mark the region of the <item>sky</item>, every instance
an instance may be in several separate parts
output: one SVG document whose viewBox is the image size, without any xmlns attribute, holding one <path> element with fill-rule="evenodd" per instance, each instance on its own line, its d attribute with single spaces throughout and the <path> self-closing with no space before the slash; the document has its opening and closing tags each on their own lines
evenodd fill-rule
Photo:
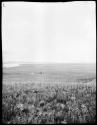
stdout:
<svg viewBox="0 0 97 125">
<path fill-rule="evenodd" d="M 4 63 L 11 62 L 22 62 L 43 63 L 95 63 L 96 61 L 96 31 L 95 2 L 84 1 L 78 2 L 58 2 L 53 3 L 31 2 L 3 2 L 2 5 L 2 41 L 3 61 Z"/>
</svg>

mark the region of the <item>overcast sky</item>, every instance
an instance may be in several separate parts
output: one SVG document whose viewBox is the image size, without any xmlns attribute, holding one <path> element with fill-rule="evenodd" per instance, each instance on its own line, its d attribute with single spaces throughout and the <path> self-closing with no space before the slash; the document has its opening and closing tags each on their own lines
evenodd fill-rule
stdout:
<svg viewBox="0 0 97 125">
<path fill-rule="evenodd" d="M 18 2 L 3 2 L 2 5 L 2 40 L 3 58 L 3 62 L 16 62 L 31 62 L 36 63 L 34 62 L 43 63 L 95 63 L 96 61 L 96 29 L 95 8 L 95 3 L 93 2 L 87 2 L 81 1 L 83 2 L 70 2 L 64 3 L 66 2 L 50 3 Z"/>
</svg>

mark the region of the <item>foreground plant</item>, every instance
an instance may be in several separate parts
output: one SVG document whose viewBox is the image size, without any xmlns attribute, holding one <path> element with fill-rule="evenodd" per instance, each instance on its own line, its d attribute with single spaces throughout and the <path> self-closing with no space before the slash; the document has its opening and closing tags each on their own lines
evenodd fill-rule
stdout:
<svg viewBox="0 0 97 125">
<path fill-rule="evenodd" d="M 96 119 L 96 92 L 95 88 L 92 87 L 94 86 L 88 86 L 77 85 L 77 88 L 76 86 L 69 88 L 71 87 L 66 88 L 65 86 L 61 87 L 55 86 L 46 87 L 42 89 L 36 89 L 38 88 L 31 89 L 33 88 L 32 86 L 28 88 L 24 87 L 26 89 L 15 87 L 17 88 L 16 90 L 14 85 L 14 87 L 6 86 L 4 86 L 2 98 L 2 122 L 8 124 L 53 124 L 57 124 L 62 123 L 60 124 L 77 123 L 95 123 Z"/>
</svg>

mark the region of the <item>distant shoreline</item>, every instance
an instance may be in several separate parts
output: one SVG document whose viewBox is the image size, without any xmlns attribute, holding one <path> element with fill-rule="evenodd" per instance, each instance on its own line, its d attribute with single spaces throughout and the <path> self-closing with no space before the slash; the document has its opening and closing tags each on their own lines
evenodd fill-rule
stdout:
<svg viewBox="0 0 97 125">
<path fill-rule="evenodd" d="M 16 67 L 21 65 L 19 64 L 4 64 L 3 67 L 5 68 Z"/>
</svg>

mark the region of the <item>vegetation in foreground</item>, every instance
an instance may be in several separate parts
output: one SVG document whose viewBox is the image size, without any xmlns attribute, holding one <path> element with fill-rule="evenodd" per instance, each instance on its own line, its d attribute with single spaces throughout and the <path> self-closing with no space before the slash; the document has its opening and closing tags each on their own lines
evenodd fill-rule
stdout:
<svg viewBox="0 0 97 125">
<path fill-rule="evenodd" d="M 95 123 L 96 121 L 96 88 L 93 86 L 85 85 L 81 84 L 73 86 L 62 86 L 62 87 L 59 85 L 52 86 L 50 85 L 46 86 L 43 88 L 36 87 L 36 88 L 31 85 L 27 88 L 27 84 L 23 85 L 19 84 L 14 86 L 10 85 L 3 85 L 2 94 L 2 122 L 6 124 L 57 124 L 62 123 L 60 124 L 77 123 Z"/>
</svg>

